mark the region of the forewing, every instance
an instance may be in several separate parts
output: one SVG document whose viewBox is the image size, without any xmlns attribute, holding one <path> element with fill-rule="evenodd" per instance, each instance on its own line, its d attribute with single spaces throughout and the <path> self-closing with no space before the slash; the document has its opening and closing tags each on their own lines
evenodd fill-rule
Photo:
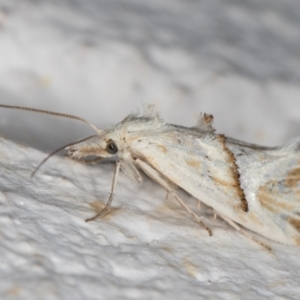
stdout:
<svg viewBox="0 0 300 300">
<path fill-rule="evenodd" d="M 178 126 L 175 126 L 164 131 L 149 134 L 133 141 L 131 151 L 142 160 L 146 162 L 176 185 L 182 188 L 197 199 L 212 207 L 217 212 L 271 239 L 288 244 L 300 244 L 300 152 L 289 149 L 254 147 L 250 144 L 235 141 L 213 133 L 202 134 L 195 130 Z M 248 210 L 244 210 L 245 199 Z M 237 167 L 236 173 L 232 172 L 235 166 Z"/>
<path fill-rule="evenodd" d="M 168 125 L 165 129 L 158 132 L 150 133 L 132 141 L 131 146 L 131 152 L 142 160 L 146 162 L 176 185 L 182 188 L 196 198 L 217 210 L 232 215 L 237 211 L 242 211 L 244 203 L 240 193 L 237 177 L 233 172 L 234 165 L 230 154 L 224 150 L 224 136 L 218 135 L 211 133 L 199 133 L 197 130 L 178 126 Z"/>
</svg>

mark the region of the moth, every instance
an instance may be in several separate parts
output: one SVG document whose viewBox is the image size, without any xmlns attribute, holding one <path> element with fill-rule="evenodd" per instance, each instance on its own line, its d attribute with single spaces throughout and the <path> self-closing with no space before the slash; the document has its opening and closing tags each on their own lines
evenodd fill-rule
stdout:
<svg viewBox="0 0 300 300">
<path fill-rule="evenodd" d="M 52 155 L 63 149 L 67 150 L 70 157 L 76 159 L 81 159 L 90 156 L 96 156 L 98 160 L 111 157 L 117 157 L 110 196 L 104 209 L 99 213 L 86 221 L 94 220 L 107 213 L 113 199 L 120 170 L 132 179 L 138 182 L 142 181 L 140 169 L 153 180 L 159 184 L 171 195 L 212 235 L 211 230 L 205 224 L 184 202 L 178 195 L 176 191 L 178 187 L 184 190 L 195 198 L 213 209 L 215 213 L 240 232 L 265 246 L 262 242 L 243 229 L 240 225 L 271 240 L 290 245 L 300 246 L 300 138 L 295 139 L 280 147 L 266 147 L 248 143 L 231 138 L 216 132 L 213 126 L 213 116 L 208 114 L 201 114 L 197 123 L 194 127 L 186 127 L 166 123 L 155 110 L 153 106 L 149 105 L 142 115 L 138 113 L 131 114 L 113 127 L 106 130 L 101 130 L 83 118 L 71 115 L 24 107 L 4 105 L 0 104 L 2 108 L 18 109 L 42 113 L 79 120 L 85 122 L 95 130 L 95 135 L 59 148 L 44 159 L 34 172 Z"/>
</svg>

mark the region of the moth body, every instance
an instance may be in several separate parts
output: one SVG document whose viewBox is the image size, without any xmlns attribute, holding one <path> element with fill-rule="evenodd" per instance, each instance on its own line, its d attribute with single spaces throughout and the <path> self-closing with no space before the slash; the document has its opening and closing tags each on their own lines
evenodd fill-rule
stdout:
<svg viewBox="0 0 300 300">
<path fill-rule="evenodd" d="M 104 130 L 99 129 L 82 118 L 68 115 L 49 112 L 54 115 L 63 116 L 84 121 L 95 129 L 97 134 L 79 142 L 70 144 L 65 147 L 70 157 L 78 159 L 90 156 L 102 158 L 118 156 L 111 194 L 106 209 L 110 204 L 114 195 L 119 169 L 132 179 L 141 182 L 140 169 L 175 197 L 193 216 L 197 218 L 195 214 L 188 208 L 176 194 L 176 188 L 180 187 L 188 193 L 211 208 L 232 226 L 237 223 L 269 239 L 286 244 L 300 246 L 300 137 L 281 147 L 270 148 L 251 144 L 230 138 L 216 132 L 212 125 L 213 116 L 205 114 L 201 115 L 196 125 L 190 128 L 165 123 L 150 105 L 144 115 L 132 114 L 110 129 Z M 13 108 L 48 113 L 40 110 L 0 105 L 0 107 Z M 101 213 L 88 220 L 92 220 L 103 214 Z M 199 221 L 206 229 L 211 232 L 203 223 Z"/>
<path fill-rule="evenodd" d="M 140 169 L 149 175 L 142 167 L 146 165 L 155 170 L 166 183 L 174 189 L 180 187 L 198 200 L 213 208 L 216 213 L 268 238 L 285 244 L 300 245 L 300 162 L 299 141 L 294 141 L 283 147 L 271 148 L 263 147 L 235 140 L 216 133 L 212 126 L 212 117 L 208 115 L 203 115 L 195 127 L 189 128 L 165 123 L 155 112 L 151 111 L 142 116 L 131 115 L 111 129 L 101 132 L 98 137 L 70 147 L 68 152 L 74 157 L 80 158 L 89 155 L 108 157 L 118 155 L 122 171 L 133 180 L 141 181 Z M 110 154 L 107 150 L 107 145 L 113 142 L 118 147 L 118 153 Z M 137 159 L 144 164 L 136 163 Z"/>
</svg>

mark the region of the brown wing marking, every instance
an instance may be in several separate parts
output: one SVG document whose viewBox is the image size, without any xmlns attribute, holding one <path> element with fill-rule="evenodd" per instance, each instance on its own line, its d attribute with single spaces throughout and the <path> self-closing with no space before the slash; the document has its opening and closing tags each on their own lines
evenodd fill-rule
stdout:
<svg viewBox="0 0 300 300">
<path fill-rule="evenodd" d="M 196 159 L 191 157 L 192 158 L 189 158 L 185 160 L 187 165 L 194 168 L 198 169 L 201 168 L 201 163 L 200 161 Z"/>
<path fill-rule="evenodd" d="M 297 210 L 300 206 L 300 200 L 297 204 L 297 199 L 299 199 L 300 193 L 299 189 L 295 188 L 294 190 L 288 186 L 282 184 L 282 181 L 275 180 L 271 180 L 266 183 L 258 188 L 256 196 L 261 205 L 270 211 L 277 214 L 287 213 L 290 214 Z"/>
<path fill-rule="evenodd" d="M 163 145 L 159 145 L 161 144 L 155 146 L 164 153 L 168 153 L 168 149 Z"/>
<path fill-rule="evenodd" d="M 248 212 L 248 204 L 244 191 L 241 186 L 240 175 L 237 164 L 236 159 L 234 155 L 228 148 L 226 145 L 226 138 L 224 135 L 220 134 L 216 137 L 218 137 L 218 139 L 222 145 L 224 151 L 227 155 L 228 159 L 228 161 L 230 164 L 230 169 L 232 177 L 234 181 L 232 185 L 232 186 L 235 190 L 238 196 L 241 201 L 241 207 L 243 211 Z"/>
<path fill-rule="evenodd" d="M 288 219 L 288 221 L 299 233 L 300 231 L 300 219 L 295 218 L 291 217 Z"/>
<path fill-rule="evenodd" d="M 286 175 L 285 183 L 287 187 L 294 188 L 298 185 L 298 183 L 300 180 L 300 168 L 298 167 L 295 168 L 288 172 L 287 177 Z"/>
</svg>

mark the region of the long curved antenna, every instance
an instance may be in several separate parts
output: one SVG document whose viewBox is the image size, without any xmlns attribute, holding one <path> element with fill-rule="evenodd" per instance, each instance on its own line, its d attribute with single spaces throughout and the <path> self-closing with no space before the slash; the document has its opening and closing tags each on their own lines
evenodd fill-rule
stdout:
<svg viewBox="0 0 300 300">
<path fill-rule="evenodd" d="M 94 137 L 96 137 L 99 135 L 93 135 L 83 139 L 76 142 L 70 143 L 61 147 L 57 149 L 51 153 L 44 159 L 41 162 L 34 170 L 31 175 L 31 178 L 33 178 L 42 165 L 51 157 L 60 151 L 65 149 L 67 147 L 72 146 L 85 141 Z"/>
<path fill-rule="evenodd" d="M 87 124 L 92 127 L 95 131 L 99 133 L 102 132 L 102 131 L 88 121 L 83 118 L 76 116 L 68 114 L 61 113 L 44 110 L 32 108 L 25 107 L 19 106 L 15 106 L 0 104 L 0 107 L 5 108 L 11 109 L 22 110 L 27 111 L 34 112 L 51 115 L 56 116 L 63 117 L 67 118 L 81 121 Z"/>
</svg>

